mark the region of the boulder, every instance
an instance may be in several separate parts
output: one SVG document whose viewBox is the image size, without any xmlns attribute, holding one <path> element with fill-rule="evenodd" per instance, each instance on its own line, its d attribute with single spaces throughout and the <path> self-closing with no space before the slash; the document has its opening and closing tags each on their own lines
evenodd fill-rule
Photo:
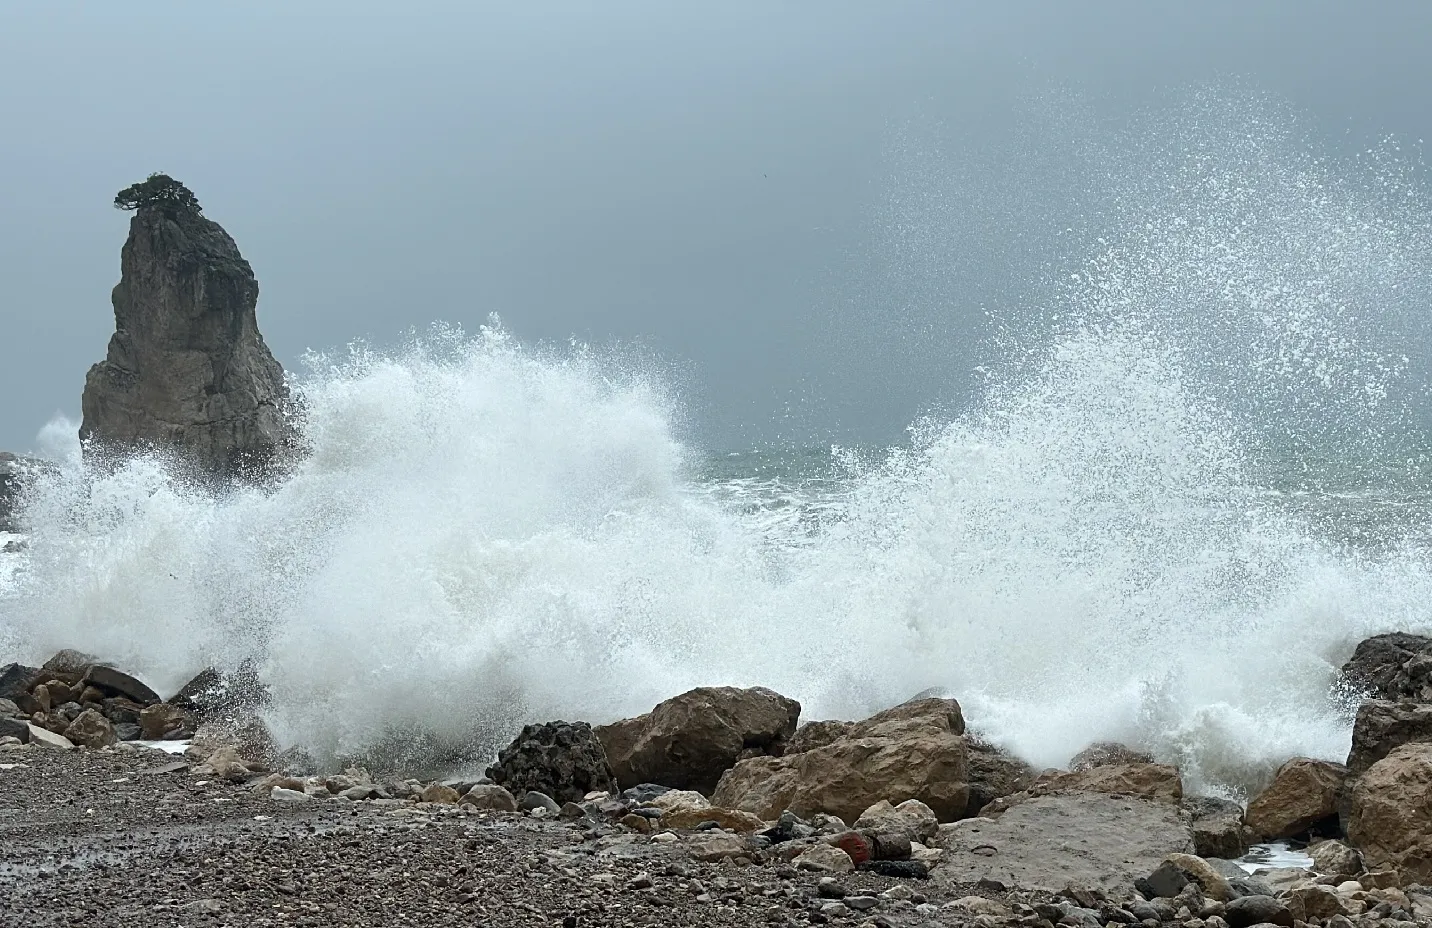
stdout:
<svg viewBox="0 0 1432 928">
<path fill-rule="evenodd" d="M 1353 785 L 1348 826 L 1348 841 L 1360 850 L 1366 867 L 1370 870 L 1395 870 L 1405 883 L 1432 883 L 1432 742 L 1402 744 L 1371 766 Z"/>
<path fill-rule="evenodd" d="M 77 746 L 63 735 L 51 731 L 43 727 L 33 724 L 28 725 L 29 734 L 28 743 L 56 749 L 67 750 L 74 750 Z"/>
<path fill-rule="evenodd" d="M 1236 899 L 1227 904 L 1223 917 L 1231 928 L 1250 928 L 1255 925 L 1268 924 L 1289 928 L 1293 928 L 1295 918 L 1283 902 L 1269 895 L 1251 895 Z"/>
<path fill-rule="evenodd" d="M 186 202 L 153 198 L 131 201 L 138 206 L 121 253 L 121 279 L 111 295 L 117 328 L 109 343 L 107 357 L 88 371 L 83 394 L 81 436 L 89 451 L 157 448 L 177 455 L 200 475 L 227 476 L 264 471 L 293 438 L 283 410 L 288 394 L 282 371 L 258 331 L 255 310 L 259 290 L 252 269 L 224 229 L 203 216 L 192 194 L 174 180 L 162 178 L 188 194 Z"/>
<path fill-rule="evenodd" d="M 1325 840 L 1309 846 L 1306 853 L 1313 859 L 1314 870 L 1321 875 L 1339 875 L 1353 877 L 1363 871 L 1363 861 L 1361 855 L 1357 850 L 1338 840 Z"/>
<path fill-rule="evenodd" d="M 968 755 L 969 800 L 964 817 L 975 816 L 992 801 L 1017 793 L 1027 788 L 1037 778 L 1037 771 L 1020 759 L 973 735 L 966 737 Z"/>
<path fill-rule="evenodd" d="M 972 884 L 991 879 L 1011 888 L 1057 892 L 1070 885 L 1093 887 L 1112 893 L 1126 894 L 1133 881 L 1150 873 L 1172 854 L 1192 853 L 1193 836 L 1178 807 L 1170 803 L 1112 796 L 1095 792 L 1073 792 L 1032 797 L 1009 808 L 999 819 L 974 818 L 942 826 L 934 844 L 946 853 L 933 878 L 946 884 Z"/>
<path fill-rule="evenodd" d="M 188 731 L 192 733 L 197 726 L 195 719 L 182 709 L 177 706 L 165 703 L 156 703 L 141 710 L 138 716 L 140 728 L 144 738 L 151 740 L 162 740 L 172 733 Z"/>
<path fill-rule="evenodd" d="M 418 801 L 427 803 L 440 804 L 455 804 L 459 802 L 460 796 L 457 790 L 444 784 L 435 782 L 427 785 L 418 795 Z"/>
<path fill-rule="evenodd" d="M 1236 896 L 1228 879 L 1206 860 L 1196 855 L 1177 853 L 1169 855 L 1165 862 L 1178 868 L 1190 882 L 1196 883 L 1205 897 L 1221 902 L 1227 902 Z"/>
<path fill-rule="evenodd" d="M 753 853 L 749 841 L 744 837 L 720 831 L 708 831 L 689 836 L 683 842 L 683 846 L 687 853 L 699 861 L 713 863 L 726 859 L 747 858 Z"/>
<path fill-rule="evenodd" d="M 30 724 L 21 718 L 0 717 L 0 738 L 12 737 L 21 743 L 28 743 L 30 739 Z"/>
<path fill-rule="evenodd" d="M 487 777 L 515 794 L 533 791 L 547 795 L 559 804 L 566 801 L 581 802 L 587 793 L 595 791 L 618 792 L 603 748 L 590 725 L 584 722 L 555 722 L 527 725 L 513 742 L 499 753 L 497 763 L 486 770 Z"/>
<path fill-rule="evenodd" d="M 1341 670 L 1342 682 L 1352 690 L 1374 699 L 1432 702 L 1432 637 L 1400 633 L 1376 635 L 1361 642 Z"/>
<path fill-rule="evenodd" d="M 1338 798 L 1348 774 L 1347 768 L 1342 764 L 1305 758 L 1295 758 L 1285 763 L 1276 771 L 1272 783 L 1249 802 L 1244 821 L 1258 837 L 1271 840 L 1303 834 L 1336 817 Z M 1336 834 L 1337 825 L 1331 824 L 1325 828 Z"/>
<path fill-rule="evenodd" d="M 461 797 L 460 804 L 469 805 L 481 810 L 514 813 L 518 811 L 516 799 L 506 788 L 493 784 L 476 784 Z"/>
<path fill-rule="evenodd" d="M 767 823 L 750 813 L 725 809 L 709 805 L 705 807 L 679 807 L 663 813 L 660 819 L 662 827 L 674 829 L 695 829 L 709 822 L 714 822 L 718 827 L 743 834 L 751 834 L 767 828 Z"/>
<path fill-rule="evenodd" d="M 1179 804 L 1191 818 L 1195 845 L 1195 853 L 1202 858 L 1229 859 L 1241 857 L 1249 847 L 1251 833 L 1242 822 L 1244 809 L 1237 802 L 1209 797 L 1187 797 Z"/>
<path fill-rule="evenodd" d="M 263 766 L 274 764 L 280 758 L 277 743 L 263 720 L 254 715 L 230 720 L 203 722 L 195 732 L 190 745 L 185 751 L 185 756 L 197 761 L 204 760 L 222 748 L 230 748 L 248 764 Z"/>
<path fill-rule="evenodd" d="M 202 720 L 208 720 L 251 715 L 267 704 L 269 697 L 268 689 L 262 680 L 255 663 L 245 659 L 234 671 L 221 671 L 211 667 L 202 671 L 190 680 L 167 701 Z"/>
<path fill-rule="evenodd" d="M 20 531 L 19 514 L 21 494 L 35 468 L 35 463 L 8 452 L 0 452 L 0 532 L 15 533 Z"/>
<path fill-rule="evenodd" d="M 19 704 L 28 694 L 40 673 L 40 669 L 12 662 L 0 666 L 0 697 Z"/>
<path fill-rule="evenodd" d="M 1291 888 L 1282 897 L 1295 922 L 1319 922 L 1337 916 L 1344 916 L 1356 913 L 1347 906 L 1337 890 L 1329 886 L 1314 884 Z"/>
<path fill-rule="evenodd" d="M 620 786 L 648 783 L 712 793 L 722 774 L 743 757 L 763 755 L 780 756 L 795 731 L 801 704 L 765 688 L 701 687 L 664 701 L 647 714 L 594 729 Z"/>
<path fill-rule="evenodd" d="M 968 805 L 967 755 L 962 714 L 954 699 L 925 699 L 897 706 L 852 726 L 845 735 L 824 746 L 785 757 L 758 757 L 740 761 L 722 777 L 712 798 L 715 805 L 752 813 L 765 820 L 775 820 L 786 809 L 805 819 L 816 813 L 829 813 L 850 822 L 883 798 L 897 804 L 915 798 L 928 805 L 943 822 L 963 817 Z"/>
<path fill-rule="evenodd" d="M 816 844 L 794 859 L 793 863 L 798 870 L 829 874 L 848 873 L 855 869 L 854 863 L 846 852 L 837 847 L 825 844 Z"/>
<path fill-rule="evenodd" d="M 939 832 L 939 821 L 933 810 L 919 800 L 908 800 L 895 807 L 887 800 L 882 800 L 864 811 L 852 826 L 854 830 L 876 835 L 894 834 L 903 836 L 909 841 L 923 843 L 934 837 Z"/>
<path fill-rule="evenodd" d="M 1091 770 L 1097 767 L 1115 765 L 1146 765 L 1154 763 L 1154 758 L 1149 754 L 1139 751 L 1117 742 L 1096 742 L 1083 749 L 1069 761 L 1069 770 L 1076 773 Z"/>
<path fill-rule="evenodd" d="M 102 689 L 110 695 L 123 697 L 145 705 L 161 702 L 159 695 L 137 678 L 104 664 L 91 664 L 85 671 L 82 683 Z"/>
<path fill-rule="evenodd" d="M 1351 749 L 1347 761 L 1347 767 L 1351 776 L 1356 777 L 1401 745 L 1416 742 L 1432 742 L 1432 704 L 1406 701 L 1370 700 L 1361 704 L 1357 712 L 1354 724 Z"/>
<path fill-rule="evenodd" d="M 113 745 L 119 741 L 112 723 L 99 712 L 93 709 L 87 709 L 78 715 L 70 724 L 64 733 L 65 737 L 73 743 L 91 748 L 99 748 Z"/>
<path fill-rule="evenodd" d="M 1028 794 L 1037 796 L 1065 792 L 1091 792 L 1133 796 L 1149 800 L 1177 804 L 1183 797 L 1182 783 L 1177 768 L 1167 765 L 1147 763 L 1111 763 L 1068 772 L 1050 771 L 1040 775 L 1027 789 Z"/>
</svg>

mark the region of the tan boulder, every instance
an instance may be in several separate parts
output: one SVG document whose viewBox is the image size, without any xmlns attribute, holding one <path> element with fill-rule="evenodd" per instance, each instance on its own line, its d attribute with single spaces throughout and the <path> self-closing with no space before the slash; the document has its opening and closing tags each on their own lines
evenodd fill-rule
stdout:
<svg viewBox="0 0 1432 928">
<path fill-rule="evenodd" d="M 803 752 L 827 745 L 849 733 L 859 723 L 844 721 L 824 720 L 805 723 L 799 726 L 787 745 L 785 753 L 789 755 Z"/>
<path fill-rule="evenodd" d="M 1355 849 L 1340 841 L 1334 840 L 1325 840 L 1309 846 L 1306 852 L 1313 861 L 1315 871 L 1322 875 L 1334 875 L 1355 876 L 1363 871 L 1363 862 L 1360 853 Z"/>
<path fill-rule="evenodd" d="M 165 703 L 156 703 L 143 708 L 139 714 L 139 723 L 143 737 L 150 740 L 160 740 L 171 731 L 188 729 L 192 730 L 196 724 L 192 716 L 177 706 Z"/>
<path fill-rule="evenodd" d="M 766 822 L 751 813 L 735 810 L 730 810 L 708 805 L 704 807 L 681 807 L 662 814 L 660 821 L 662 827 L 674 829 L 694 829 L 707 822 L 715 822 L 719 827 L 744 834 L 748 834 L 763 830 L 768 827 Z"/>
<path fill-rule="evenodd" d="M 1369 871 L 1396 870 L 1404 883 L 1432 883 L 1432 743 L 1419 742 L 1402 745 L 1373 765 L 1356 782 L 1353 788 L 1347 829 L 1349 842 L 1361 851 L 1365 865 Z"/>
<path fill-rule="evenodd" d="M 715 863 L 727 858 L 751 857 L 752 851 L 750 843 L 746 838 L 720 831 L 710 831 L 689 836 L 682 843 L 683 849 L 698 861 Z"/>
<path fill-rule="evenodd" d="M 594 729 L 618 784 L 625 789 L 645 782 L 710 794 L 723 774 L 741 758 L 756 755 L 781 755 L 796 729 L 801 705 L 766 688 L 701 687 L 664 701 L 647 714 Z"/>
<path fill-rule="evenodd" d="M 461 796 L 456 789 L 438 782 L 433 782 L 424 787 L 417 797 L 420 802 L 439 804 L 457 804 Z"/>
<path fill-rule="evenodd" d="M 75 744 L 91 748 L 99 748 L 114 745 L 119 741 L 112 723 L 95 709 L 87 709 L 79 714 L 64 732 L 64 737 Z"/>
<path fill-rule="evenodd" d="M 518 806 L 515 797 L 504 787 L 493 784 L 477 784 L 461 797 L 460 803 L 482 810 L 511 813 L 517 812 Z"/>
<path fill-rule="evenodd" d="M 792 861 L 798 870 L 830 874 L 851 872 L 854 868 L 854 863 L 845 851 L 824 843 L 811 846 Z"/>
<path fill-rule="evenodd" d="M 1201 857 L 1184 853 L 1175 853 L 1168 856 L 1165 860 L 1180 869 L 1189 879 L 1198 884 L 1205 897 L 1221 902 L 1229 901 L 1236 896 L 1227 878 Z"/>
<path fill-rule="evenodd" d="M 1245 823 L 1259 838 L 1274 839 L 1290 837 L 1307 831 L 1317 823 L 1336 815 L 1338 795 L 1347 777 L 1347 768 L 1339 763 L 1303 758 L 1294 758 L 1280 767 L 1268 787 L 1250 801 L 1244 816 Z"/>
<path fill-rule="evenodd" d="M 1177 767 L 1151 763 L 1110 763 L 1067 772 L 1053 771 L 1040 775 L 1028 789 L 1034 796 L 1063 792 L 1090 792 L 1125 795 L 1161 802 L 1178 803 L 1183 797 L 1182 784 Z"/>
<path fill-rule="evenodd" d="M 929 806 L 918 800 L 908 800 L 895 807 L 887 800 L 882 800 L 865 810 L 852 826 L 853 830 L 881 835 L 901 835 L 913 842 L 923 842 L 934 838 L 939 830 L 939 820 Z"/>
<path fill-rule="evenodd" d="M 845 735 L 821 747 L 782 758 L 762 757 L 743 760 L 723 776 L 713 796 L 714 805 L 749 812 L 770 821 L 788 809 L 803 818 L 825 812 L 851 822 L 881 799 L 897 803 L 916 798 L 930 807 L 943 822 L 963 817 L 968 803 L 967 756 L 962 715 L 954 699 L 922 699 L 898 706 L 852 726 Z"/>
</svg>

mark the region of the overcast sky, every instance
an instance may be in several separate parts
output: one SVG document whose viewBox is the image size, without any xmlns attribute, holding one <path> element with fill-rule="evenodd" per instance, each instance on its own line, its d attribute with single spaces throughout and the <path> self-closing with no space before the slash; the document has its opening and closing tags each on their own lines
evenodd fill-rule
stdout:
<svg viewBox="0 0 1432 928">
<path fill-rule="evenodd" d="M 900 176 L 903 147 L 928 134 L 958 148 L 1007 131 L 1039 139 L 1027 99 L 1056 87 L 1090 98 L 1106 117 L 1164 88 L 1230 78 L 1285 99 L 1334 145 L 1387 132 L 1432 137 L 1432 4 L 1424 2 L 1046 2 L 708 2 L 308 3 L 0 2 L 0 175 L 9 181 L 0 221 L 0 448 L 26 450 L 55 413 L 77 417 L 85 369 L 102 357 L 114 322 L 109 302 L 128 216 L 110 208 L 115 191 L 159 169 L 182 179 L 239 244 L 260 279 L 259 325 L 279 360 L 291 367 L 305 348 L 333 348 L 359 336 L 390 343 L 404 330 L 440 319 L 473 327 L 497 311 L 520 338 L 639 341 L 676 365 L 701 441 L 729 448 L 767 439 L 890 439 L 927 404 L 956 403 L 970 385 L 974 354 L 965 350 L 984 304 L 1021 285 L 1012 227 L 1039 226 L 1037 214 L 979 235 L 981 259 L 905 286 L 891 245 L 892 200 L 920 179 Z"/>
</svg>

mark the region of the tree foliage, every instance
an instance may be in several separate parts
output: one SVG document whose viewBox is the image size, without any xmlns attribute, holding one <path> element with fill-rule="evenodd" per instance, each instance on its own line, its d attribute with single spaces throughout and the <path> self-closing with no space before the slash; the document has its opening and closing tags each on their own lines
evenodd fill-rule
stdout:
<svg viewBox="0 0 1432 928">
<path fill-rule="evenodd" d="M 159 208 L 170 213 L 185 211 L 197 214 L 203 210 L 192 191 L 180 182 L 165 174 L 153 173 L 144 181 L 130 186 L 117 194 L 114 201 L 114 207 L 125 211 L 146 208 Z"/>
</svg>

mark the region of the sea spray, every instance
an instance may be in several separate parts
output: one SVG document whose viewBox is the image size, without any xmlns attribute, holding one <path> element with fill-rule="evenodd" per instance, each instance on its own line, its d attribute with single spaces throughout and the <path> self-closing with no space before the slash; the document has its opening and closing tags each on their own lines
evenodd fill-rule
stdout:
<svg viewBox="0 0 1432 928">
<path fill-rule="evenodd" d="M 28 544 L 1 605 L 6 653 L 35 660 L 61 645 L 89 649 L 171 689 L 201 666 L 255 658 L 274 695 L 268 718 L 279 738 L 324 762 L 376 752 L 393 761 L 480 762 L 525 721 L 562 717 L 602 721 L 643 711 L 662 698 L 698 684 L 765 685 L 802 700 L 806 718 L 858 715 L 939 686 L 961 699 L 973 728 L 1040 765 L 1059 764 L 1093 739 L 1124 739 L 1182 765 L 1191 788 L 1244 792 L 1292 754 L 1339 758 L 1346 752 L 1351 718 L 1330 692 L 1338 664 L 1360 637 L 1383 630 L 1432 630 L 1432 568 L 1409 525 L 1382 522 L 1377 546 L 1351 544 L 1325 510 L 1302 506 L 1269 476 L 1293 472 L 1302 491 L 1352 456 L 1377 463 L 1407 459 L 1414 380 L 1396 345 L 1413 331 L 1403 301 L 1427 295 L 1431 251 L 1416 186 L 1388 187 L 1314 159 L 1237 108 L 1214 123 L 1201 96 L 1177 125 L 1113 147 L 1098 198 L 1099 233 L 1081 239 L 1023 328 L 1003 319 L 989 386 L 965 413 L 917 422 L 908 445 L 873 457 L 837 451 L 819 480 L 704 477 L 702 456 L 677 439 L 679 408 L 657 375 L 617 358 L 520 346 L 497 325 L 471 336 L 440 329 L 397 352 L 314 358 L 297 383 L 308 455 L 280 485 L 217 496 L 187 486 L 159 460 L 137 459 L 110 473 L 89 472 L 72 449 L 60 474 L 43 481 L 27 502 Z"/>
</svg>

